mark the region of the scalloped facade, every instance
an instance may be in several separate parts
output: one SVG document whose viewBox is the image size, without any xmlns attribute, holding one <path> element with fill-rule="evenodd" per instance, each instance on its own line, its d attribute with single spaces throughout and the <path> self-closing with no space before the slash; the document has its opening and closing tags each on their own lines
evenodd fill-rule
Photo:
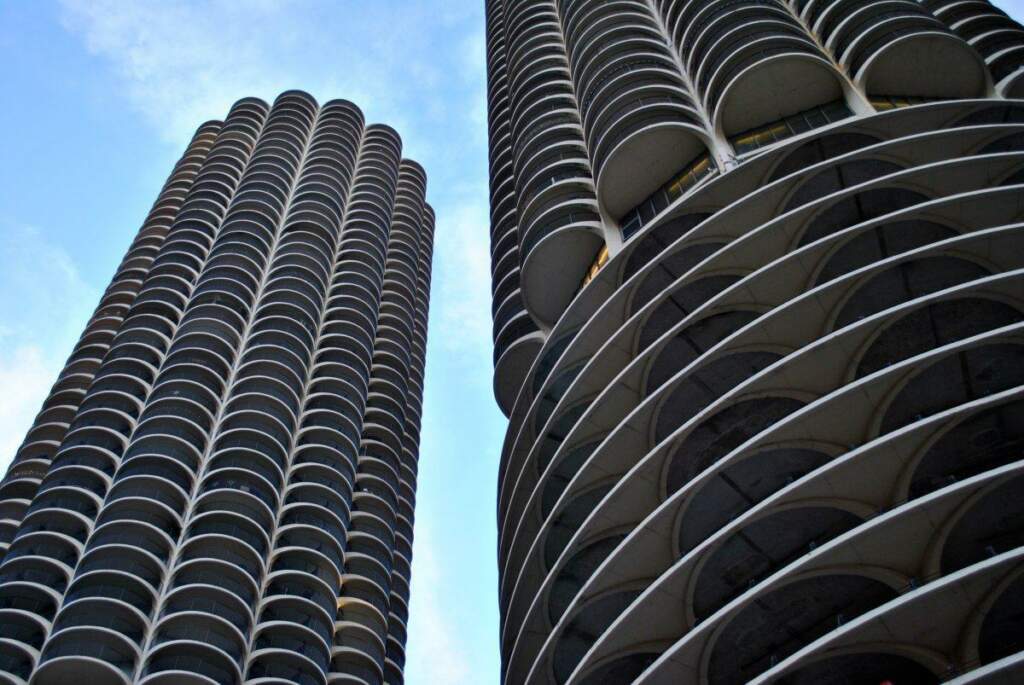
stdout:
<svg viewBox="0 0 1024 685">
<path fill-rule="evenodd" d="M 288 91 L 270 105 L 254 98 L 237 101 L 224 120 L 201 126 L 165 185 L 0 485 L 0 683 L 54 685 L 70 682 L 229 685 L 239 682 L 366 685 L 402 683 L 434 218 L 425 198 L 426 176 L 418 163 L 402 159 L 399 134 L 385 125 L 365 125 L 359 108 L 341 99 L 320 105 L 304 92 Z"/>
<path fill-rule="evenodd" d="M 1011 683 L 1024 679 L 1024 105 L 1024 28 L 984 0 L 534 0 L 487 0 L 492 192 L 496 309 L 523 322 L 515 330 L 495 324 L 495 396 L 510 421 L 499 467 L 498 514 L 502 676 L 505 683 L 599 685 L 603 683 L 698 684 Z M 507 126 L 508 112 L 532 106 L 504 80 L 512 71 L 552 75 L 535 94 L 559 93 L 549 139 L 563 135 L 573 162 L 525 187 L 514 184 L 523 150 L 548 137 L 547 125 Z M 515 34 L 516 18 L 527 10 L 545 18 L 543 64 L 525 61 L 534 39 Z M 538 195 L 576 204 L 555 225 L 533 210 Z"/>
</svg>

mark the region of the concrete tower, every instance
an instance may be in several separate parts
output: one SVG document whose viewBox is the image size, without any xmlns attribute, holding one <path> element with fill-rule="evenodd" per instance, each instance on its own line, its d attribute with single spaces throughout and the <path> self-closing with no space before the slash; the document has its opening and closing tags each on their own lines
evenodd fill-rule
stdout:
<svg viewBox="0 0 1024 685">
<path fill-rule="evenodd" d="M 418 164 L 401 158 L 401 138 L 388 126 L 365 125 L 359 108 L 342 100 L 319 105 L 306 93 L 283 93 L 271 107 L 258 99 L 243 99 L 220 121 L 201 126 L 163 189 L 0 485 L 0 683 L 68 684 L 401 683 L 402 676 L 434 217 L 425 199 L 426 176 Z"/>
<path fill-rule="evenodd" d="M 1024 28 L 983 0 L 486 0 L 496 399 L 510 421 L 500 463 L 498 510 L 502 669 L 505 683 L 799 684 L 1021 682 L 1024 670 L 1024 99 Z"/>
</svg>

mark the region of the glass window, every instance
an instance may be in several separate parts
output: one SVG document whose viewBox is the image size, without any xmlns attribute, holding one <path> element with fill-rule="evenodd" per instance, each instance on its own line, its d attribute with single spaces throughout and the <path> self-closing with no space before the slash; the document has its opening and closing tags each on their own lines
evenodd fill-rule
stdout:
<svg viewBox="0 0 1024 685">
<path fill-rule="evenodd" d="M 621 231 L 624 239 L 628 239 L 677 199 L 693 188 L 717 168 L 713 163 L 709 154 L 705 152 L 692 160 L 658 189 L 627 213 L 621 220 Z"/>
<path fill-rule="evenodd" d="M 730 141 L 739 156 L 751 151 L 845 118 L 852 116 L 852 112 L 843 100 L 838 100 L 812 108 L 791 116 L 733 136 Z"/>
</svg>

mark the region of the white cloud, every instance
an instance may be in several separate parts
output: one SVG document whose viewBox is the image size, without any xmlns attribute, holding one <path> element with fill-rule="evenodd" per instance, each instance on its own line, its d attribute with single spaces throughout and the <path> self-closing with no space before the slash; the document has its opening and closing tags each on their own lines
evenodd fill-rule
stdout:
<svg viewBox="0 0 1024 685">
<path fill-rule="evenodd" d="M 431 142 L 405 121 L 409 113 L 432 112 L 435 117 L 447 114 L 452 106 L 444 87 L 444 56 L 460 44 L 433 46 L 430 32 L 444 28 L 456 18 L 451 12 L 439 12 L 430 0 L 407 2 L 398 7 L 390 2 L 303 2 L 292 0 L 175 2 L 102 0 L 62 0 L 64 26 L 81 38 L 90 52 L 108 61 L 123 82 L 127 99 L 169 142 L 183 143 L 203 120 L 222 117 L 235 100 L 249 95 L 271 100 L 284 89 L 301 88 L 323 101 L 341 96 L 357 103 L 372 121 L 385 121 L 424 147 Z"/>
<path fill-rule="evenodd" d="M 74 262 L 64 250 L 49 242 L 38 229 L 4 223 L 0 232 L 0 292 L 11 294 L 0 306 L 0 471 L 5 470 L 40 407 L 99 297 L 99 293 L 83 280 Z"/>
<path fill-rule="evenodd" d="M 491 330 L 490 303 L 490 253 L 488 228 L 489 222 L 487 204 L 478 200 L 468 200 L 452 207 L 439 221 L 437 231 L 441 239 L 441 248 L 438 261 L 445 277 L 440 280 L 435 299 L 438 314 L 435 318 L 431 332 L 458 331 L 460 335 L 439 336 L 441 345 L 450 350 L 465 352 L 473 350 L 489 351 Z"/>
<path fill-rule="evenodd" d="M 0 470 L 5 471 L 10 460 L 21 443 L 27 430 L 39 409 L 60 368 L 52 359 L 48 359 L 40 347 L 28 345 L 0 352 L 0 388 L 5 389 L 0 395 Z"/>
<path fill-rule="evenodd" d="M 422 676 L 429 675 L 429 679 L 423 678 L 422 682 L 441 683 L 448 685 L 475 683 L 471 678 L 471 669 L 464 649 L 460 647 L 458 637 L 451 625 L 449 617 L 440 594 L 434 590 L 442 585 L 442 567 L 436 551 L 443 547 L 435 537 L 430 525 L 420 516 L 415 524 L 414 561 L 409 618 L 409 635 L 406 669 L 407 673 L 416 673 Z"/>
</svg>

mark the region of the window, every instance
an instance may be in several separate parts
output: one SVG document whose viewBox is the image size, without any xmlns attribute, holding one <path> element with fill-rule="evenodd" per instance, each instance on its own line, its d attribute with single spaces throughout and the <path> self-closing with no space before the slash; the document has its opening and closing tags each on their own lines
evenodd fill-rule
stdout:
<svg viewBox="0 0 1024 685">
<path fill-rule="evenodd" d="M 875 109 L 880 112 L 921 104 L 938 99 L 912 96 L 878 96 L 876 95 L 871 97 L 870 102 Z"/>
<path fill-rule="evenodd" d="M 607 245 L 605 244 L 597 254 L 594 261 L 587 271 L 585 276 L 580 285 L 580 290 L 588 284 L 597 275 L 600 270 L 607 262 L 609 258 L 609 253 Z"/>
<path fill-rule="evenodd" d="M 852 112 L 843 100 L 836 100 L 738 134 L 729 139 L 736 152 L 740 155 L 788 138 L 852 116 Z"/>
<path fill-rule="evenodd" d="M 688 191 L 696 186 L 717 169 L 709 154 L 705 152 L 688 163 L 657 190 L 628 212 L 622 219 L 621 233 L 626 241 L 663 210 Z"/>
</svg>

